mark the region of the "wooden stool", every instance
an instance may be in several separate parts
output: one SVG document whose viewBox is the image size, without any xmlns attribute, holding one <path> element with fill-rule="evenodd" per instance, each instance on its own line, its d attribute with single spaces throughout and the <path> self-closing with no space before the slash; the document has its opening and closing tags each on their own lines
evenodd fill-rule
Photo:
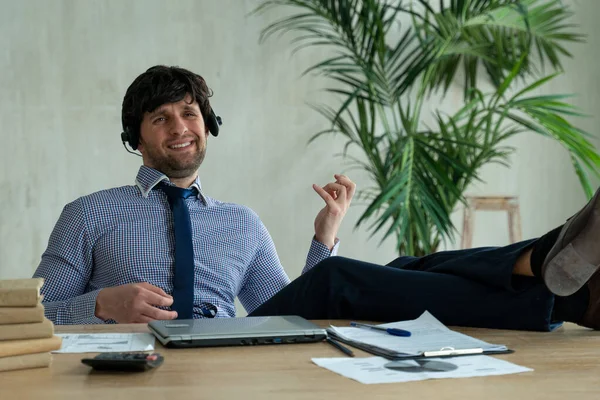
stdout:
<svg viewBox="0 0 600 400">
<path fill-rule="evenodd" d="M 509 239 L 511 244 L 522 240 L 521 229 L 521 222 L 518 198 L 507 196 L 466 196 L 468 206 L 464 208 L 463 226 L 463 230 L 461 238 L 461 249 L 471 248 L 472 244 L 475 215 L 475 211 L 479 210 L 496 211 L 507 211 L 508 216 Z"/>
</svg>

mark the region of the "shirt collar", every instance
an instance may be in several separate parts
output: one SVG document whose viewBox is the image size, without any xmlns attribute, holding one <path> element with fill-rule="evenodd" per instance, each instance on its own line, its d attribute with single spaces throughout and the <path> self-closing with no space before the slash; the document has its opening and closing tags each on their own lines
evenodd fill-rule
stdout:
<svg viewBox="0 0 600 400">
<path fill-rule="evenodd" d="M 163 181 L 170 182 L 169 178 L 161 172 L 152 168 L 142 165 L 140 168 L 136 177 L 135 183 L 144 198 L 147 198 L 151 190 L 158 184 Z M 208 202 L 204 195 L 202 194 L 200 178 L 197 176 L 193 183 L 188 188 L 197 188 L 197 198 L 203 201 L 207 206 Z"/>
</svg>

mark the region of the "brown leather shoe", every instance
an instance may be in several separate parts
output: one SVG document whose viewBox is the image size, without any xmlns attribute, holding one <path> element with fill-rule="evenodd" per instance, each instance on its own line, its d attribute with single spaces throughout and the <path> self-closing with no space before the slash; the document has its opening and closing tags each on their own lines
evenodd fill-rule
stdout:
<svg viewBox="0 0 600 400">
<path fill-rule="evenodd" d="M 547 287 L 552 293 L 562 296 L 568 296 L 574 293 L 587 283 L 600 267 L 600 189 L 598 189 L 594 196 L 587 205 L 571 218 L 567 222 L 563 227 L 556 242 L 547 256 L 542 267 L 542 277 Z M 594 285 L 598 288 L 597 297 L 600 297 L 600 281 Z M 600 310 L 597 310 L 598 315 L 600 318 Z M 600 305 L 596 305 L 596 310 Z"/>
<path fill-rule="evenodd" d="M 596 330 L 600 330 L 600 271 L 597 271 L 590 279 L 588 283 L 587 283 L 589 291 L 589 300 L 588 307 L 581 321 L 578 322 L 578 324 L 586 327 L 592 328 Z"/>
</svg>

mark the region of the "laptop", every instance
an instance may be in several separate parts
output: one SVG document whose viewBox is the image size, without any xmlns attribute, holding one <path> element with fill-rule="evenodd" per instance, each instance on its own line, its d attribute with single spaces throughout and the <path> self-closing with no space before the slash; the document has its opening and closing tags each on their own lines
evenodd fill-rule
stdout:
<svg viewBox="0 0 600 400">
<path fill-rule="evenodd" d="M 180 348 L 199 347 L 269 344 L 303 343 L 320 341 L 326 338 L 327 334 L 325 330 L 299 316 L 271 316 L 269 317 L 248 317 L 178 320 L 164 320 L 152 321 L 148 323 L 149 329 L 164 346 Z"/>
</svg>

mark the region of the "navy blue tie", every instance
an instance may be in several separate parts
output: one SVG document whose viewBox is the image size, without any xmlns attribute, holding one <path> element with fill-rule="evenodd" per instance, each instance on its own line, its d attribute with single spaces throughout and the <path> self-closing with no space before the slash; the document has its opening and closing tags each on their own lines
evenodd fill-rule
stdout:
<svg viewBox="0 0 600 400">
<path fill-rule="evenodd" d="M 184 189 L 162 183 L 158 186 L 166 193 L 173 215 L 175 243 L 175 260 L 173 298 L 174 300 L 171 309 L 178 313 L 178 319 L 193 319 L 194 295 L 194 256 L 192 238 L 192 233 L 189 212 L 184 200 L 196 194 L 195 189 Z"/>
</svg>

